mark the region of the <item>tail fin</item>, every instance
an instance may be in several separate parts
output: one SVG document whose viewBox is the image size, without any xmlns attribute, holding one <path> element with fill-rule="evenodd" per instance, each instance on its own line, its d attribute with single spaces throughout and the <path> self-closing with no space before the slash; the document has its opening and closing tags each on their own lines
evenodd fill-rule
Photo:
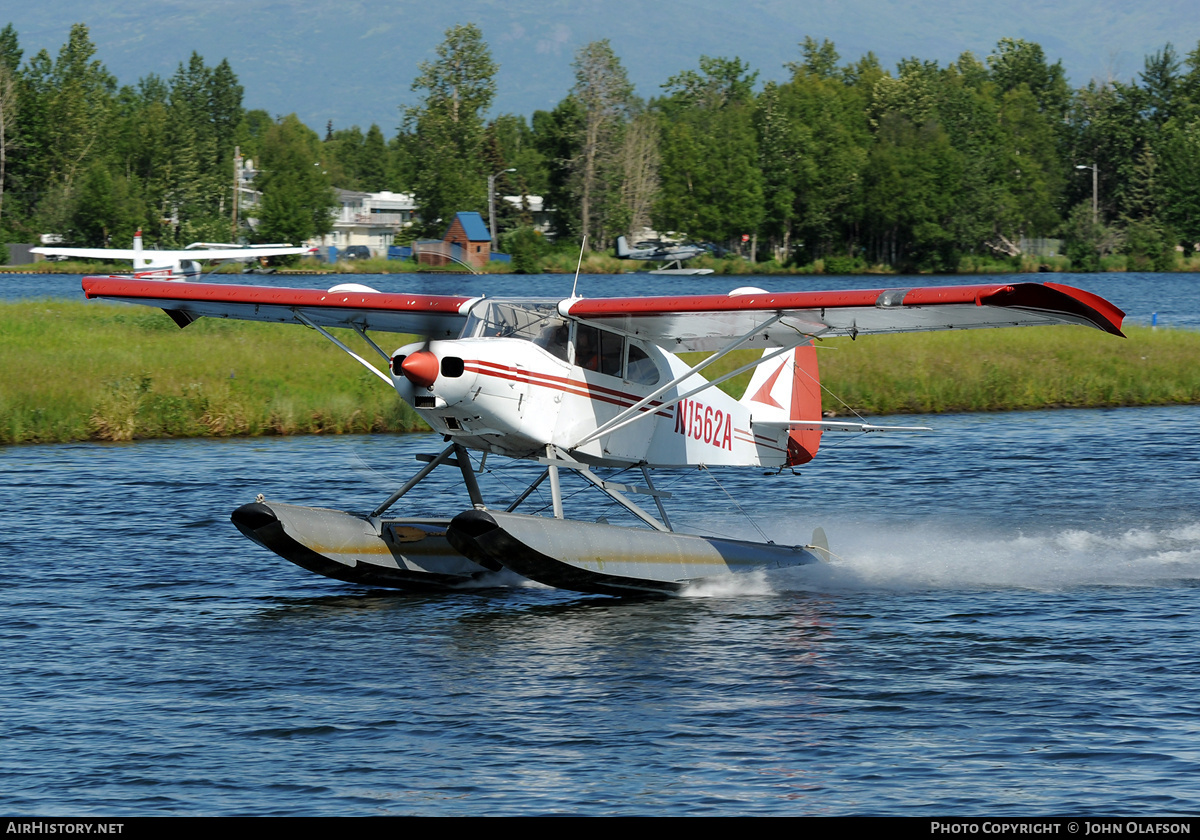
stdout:
<svg viewBox="0 0 1200 840">
<path fill-rule="evenodd" d="M 616 249 L 616 256 L 620 258 L 628 257 L 630 250 L 625 236 L 620 236 L 617 238 Z"/>
<path fill-rule="evenodd" d="M 822 419 L 821 396 L 816 351 L 810 342 L 757 367 L 744 395 L 740 402 L 750 410 L 752 419 L 778 424 L 782 421 L 817 420 Z M 787 432 L 787 452 L 785 466 L 793 466 L 808 462 L 817 454 L 822 431 L 792 429 Z"/>
</svg>

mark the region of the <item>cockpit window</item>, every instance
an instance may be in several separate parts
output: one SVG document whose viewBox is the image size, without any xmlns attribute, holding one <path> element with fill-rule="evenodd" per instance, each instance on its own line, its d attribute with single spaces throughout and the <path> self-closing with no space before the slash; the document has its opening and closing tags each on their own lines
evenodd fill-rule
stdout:
<svg viewBox="0 0 1200 840">
<path fill-rule="evenodd" d="M 542 347 L 556 357 L 564 361 L 568 361 L 569 327 L 565 322 L 560 320 L 548 324 L 544 327 L 538 337 L 533 340 L 535 344 Z"/>
<path fill-rule="evenodd" d="M 658 384 L 660 371 L 645 350 L 622 335 L 576 321 L 574 326 L 572 347 L 570 324 L 559 314 L 556 301 L 520 301 L 491 299 L 481 301 L 472 308 L 459 337 L 465 338 L 478 337 L 507 337 L 531 341 L 557 358 L 591 371 L 645 385 Z"/>
</svg>

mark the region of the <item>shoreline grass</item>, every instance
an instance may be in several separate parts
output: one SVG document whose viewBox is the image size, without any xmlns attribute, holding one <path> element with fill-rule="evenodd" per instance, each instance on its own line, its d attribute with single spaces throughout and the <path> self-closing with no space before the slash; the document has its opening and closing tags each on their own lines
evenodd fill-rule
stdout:
<svg viewBox="0 0 1200 840">
<path fill-rule="evenodd" d="M 136 439 L 415 431 L 427 428 L 388 386 L 365 371 L 309 328 L 205 318 L 182 330 L 157 309 L 94 302 L 37 300 L 0 303 L 0 444 Z M 1025 328 L 879 336 L 823 341 L 818 355 L 827 411 L 869 415 L 1189 404 L 1200 404 L 1200 332 L 1131 328 L 1127 341 L 1082 328 Z M 751 353 L 734 353 L 705 371 L 711 378 L 745 363 Z M 383 361 L 351 331 L 337 331 L 344 341 L 383 369 Z M 748 373 L 721 386 L 739 396 L 749 379 Z M 406 336 L 383 336 L 385 352 L 405 344 Z"/>
<path fill-rule="evenodd" d="M 180 437 L 204 437 L 411 431 L 425 427 L 412 409 L 397 398 L 393 390 L 350 360 L 312 329 L 205 318 L 180 331 L 162 312 L 144 307 L 56 300 L 41 300 L 0 304 L 0 444 Z M 339 331 L 342 339 L 364 357 L 383 361 L 351 331 Z"/>
</svg>

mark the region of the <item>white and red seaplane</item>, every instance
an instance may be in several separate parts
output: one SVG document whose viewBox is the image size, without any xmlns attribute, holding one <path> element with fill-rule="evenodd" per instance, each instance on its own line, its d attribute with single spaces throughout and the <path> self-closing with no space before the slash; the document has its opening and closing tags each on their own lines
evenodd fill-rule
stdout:
<svg viewBox="0 0 1200 840">
<path fill-rule="evenodd" d="M 717 465 L 785 468 L 812 460 L 824 432 L 866 432 L 900 428 L 822 420 L 815 342 L 827 337 L 914 331 L 1064 324 L 1084 325 L 1119 336 L 1123 313 L 1102 297 L 1054 283 L 776 293 L 745 287 L 723 295 L 599 299 L 525 300 L 383 293 L 355 284 L 336 286 L 328 291 L 88 277 L 82 281 L 87 297 L 162 307 L 182 328 L 201 316 L 302 324 L 317 329 L 391 387 L 449 444 L 372 513 L 359 514 L 259 500 L 236 509 L 231 519 L 246 536 L 305 568 L 340 580 L 401 588 L 441 588 L 461 585 L 503 568 L 551 586 L 607 594 L 670 593 L 720 573 L 815 563 L 829 554 L 819 528 L 809 546 L 784 546 L 678 533 L 672 527 L 651 470 Z M 390 515 L 392 506 L 441 464 L 459 468 L 471 503 L 434 519 Z M 535 481 L 507 505 L 489 506 L 481 494 L 467 450 L 535 461 L 544 467 Z M 560 480 L 565 470 L 594 485 L 648 526 L 634 527 L 564 518 Z M 710 381 L 700 371 L 737 349 L 761 350 L 750 363 Z M 355 330 L 387 364 L 386 372 L 350 350 L 329 328 Z M 517 507 L 548 478 L 553 516 L 518 514 Z M 367 332 L 411 333 L 420 339 L 388 354 Z M 742 399 L 734 399 L 715 386 L 753 367 L 754 372 Z M 637 485 L 606 480 L 595 470 L 632 468 L 641 480 Z M 711 353 L 693 365 L 675 354 L 689 350 Z M 652 499 L 653 515 L 629 496 Z"/>
<path fill-rule="evenodd" d="M 210 262 L 214 268 L 221 263 L 232 261 L 246 263 L 276 256 L 305 255 L 315 253 L 317 249 L 309 246 L 298 247 L 287 244 L 271 244 L 243 246 L 219 243 L 194 243 L 181 250 L 144 249 L 142 233 L 139 229 L 135 234 L 132 249 L 43 246 L 32 248 L 31 253 L 54 258 L 72 258 L 132 261 L 134 277 L 144 279 L 182 281 L 199 279 L 203 272 L 201 263 Z"/>
</svg>

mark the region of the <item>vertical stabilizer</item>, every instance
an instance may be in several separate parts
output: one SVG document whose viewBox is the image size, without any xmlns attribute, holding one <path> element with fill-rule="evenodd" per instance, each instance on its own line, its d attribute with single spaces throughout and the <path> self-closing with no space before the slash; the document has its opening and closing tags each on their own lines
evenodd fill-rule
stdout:
<svg viewBox="0 0 1200 840">
<path fill-rule="evenodd" d="M 777 424 L 784 421 L 822 420 L 821 396 L 816 351 L 810 342 L 757 367 L 746 391 L 740 402 L 751 411 L 752 425 L 757 421 Z M 787 453 L 785 466 L 793 466 L 808 462 L 817 454 L 822 431 L 793 429 L 787 432 Z"/>
</svg>

